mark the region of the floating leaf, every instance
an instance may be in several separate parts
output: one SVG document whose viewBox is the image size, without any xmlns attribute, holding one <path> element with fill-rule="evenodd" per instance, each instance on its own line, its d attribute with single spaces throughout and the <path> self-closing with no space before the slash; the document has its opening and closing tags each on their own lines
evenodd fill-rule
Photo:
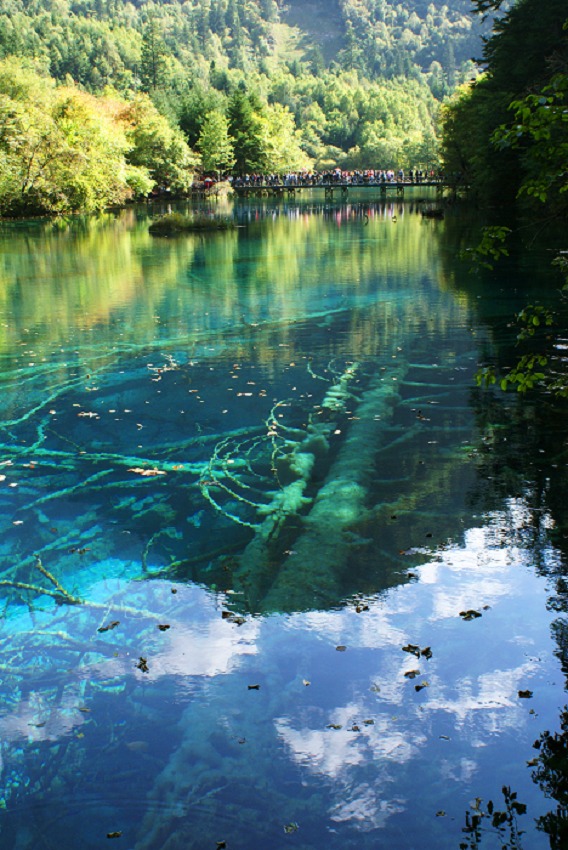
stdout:
<svg viewBox="0 0 568 850">
<path fill-rule="evenodd" d="M 120 838 L 122 836 L 122 832 L 120 831 L 113 831 L 115 832 L 111 832 L 107 833 L 107 838 L 110 839 Z"/>
<path fill-rule="evenodd" d="M 143 672 L 149 672 L 149 669 L 147 663 L 147 659 L 143 657 L 139 657 L 139 662 L 135 666 Z"/>
<path fill-rule="evenodd" d="M 305 679 L 303 679 L 302 682 L 303 685 L 307 687 L 308 686 L 312 683 L 309 680 Z"/>
<path fill-rule="evenodd" d="M 522 698 L 527 699 L 532 698 L 533 694 L 533 691 L 529 690 L 519 690 L 518 693 L 519 698 Z"/>
<path fill-rule="evenodd" d="M 430 647 L 429 646 L 420 650 L 420 655 L 426 658 L 426 659 L 430 659 L 432 656 L 432 652 Z"/>
<path fill-rule="evenodd" d="M 420 657 L 420 647 L 416 645 L 410 644 L 407 645 L 402 647 L 402 650 L 411 654 L 415 655 L 416 657 Z"/>
<path fill-rule="evenodd" d="M 472 609 L 465 611 L 461 611 L 459 615 L 464 621 L 469 621 L 481 617 L 482 615 L 481 613 Z"/>
<path fill-rule="evenodd" d="M 357 732 L 359 732 L 360 731 L 360 727 L 356 724 L 353 724 L 350 731 Z"/>
<path fill-rule="evenodd" d="M 229 611 L 223 610 L 221 615 L 223 619 L 233 623 L 238 626 L 242 625 L 246 622 L 245 618 L 234 613 Z"/>
<path fill-rule="evenodd" d="M 365 719 L 364 721 L 363 719 L 363 724 L 367 726 L 371 726 L 375 724 L 375 723 L 374 719 Z"/>
<path fill-rule="evenodd" d="M 534 767 L 538 765 L 539 761 L 538 757 L 536 757 L 526 762 L 527 766 Z"/>
<path fill-rule="evenodd" d="M 425 688 L 429 686 L 429 683 L 426 681 L 421 682 L 421 683 L 414 686 L 416 691 L 418 692 Z"/>
<path fill-rule="evenodd" d="M 405 677 L 409 679 L 413 679 L 418 675 L 420 674 L 420 670 L 414 669 L 412 670 L 406 671 L 404 674 Z"/>
<path fill-rule="evenodd" d="M 341 652 L 345 652 L 347 647 L 344 645 L 338 645 L 340 646 L 336 646 L 336 651 Z"/>
<path fill-rule="evenodd" d="M 299 829 L 299 825 L 295 822 L 291 822 L 288 824 L 284 825 L 284 831 L 286 834 L 290 834 L 295 832 Z"/>
<path fill-rule="evenodd" d="M 340 730 L 342 727 L 342 725 L 340 724 L 328 724 L 326 728 L 337 730 Z"/>
<path fill-rule="evenodd" d="M 260 685 L 258 684 L 249 684 L 248 686 L 248 690 L 258 690 L 260 689 Z"/>
<path fill-rule="evenodd" d="M 148 468 L 137 467 L 128 469 L 128 472 L 132 472 L 139 475 L 143 477 L 150 477 L 155 476 L 166 475 L 166 471 L 159 470 L 156 468 Z"/>
<path fill-rule="evenodd" d="M 227 845 L 226 841 L 222 840 L 223 841 L 218 841 L 216 842 L 216 846 L 217 850 L 226 850 L 224 849 L 228 846 Z"/>
<path fill-rule="evenodd" d="M 169 628 L 170 630 L 170 625 L 168 624 L 158 624 L 158 629 L 163 632 L 168 630 Z"/>
<path fill-rule="evenodd" d="M 120 623 L 120 621 L 116 620 L 115 620 L 104 626 L 99 627 L 97 630 L 99 633 L 103 633 L 107 631 L 111 630 L 117 627 Z"/>
</svg>

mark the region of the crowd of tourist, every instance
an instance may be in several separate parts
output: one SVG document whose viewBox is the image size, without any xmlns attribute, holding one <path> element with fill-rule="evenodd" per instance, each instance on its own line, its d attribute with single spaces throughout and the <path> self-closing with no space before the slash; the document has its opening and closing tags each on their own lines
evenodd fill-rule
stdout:
<svg viewBox="0 0 568 850">
<path fill-rule="evenodd" d="M 365 170 L 343 171 L 339 169 L 317 172 L 289 172 L 285 174 L 249 174 L 229 179 L 234 187 L 309 186 L 334 185 L 378 185 L 388 183 L 399 183 L 414 184 L 435 181 L 441 179 L 442 175 L 434 170 L 410 169 L 407 173 L 402 169 L 396 171 L 392 169 L 380 170 L 369 169 Z"/>
</svg>

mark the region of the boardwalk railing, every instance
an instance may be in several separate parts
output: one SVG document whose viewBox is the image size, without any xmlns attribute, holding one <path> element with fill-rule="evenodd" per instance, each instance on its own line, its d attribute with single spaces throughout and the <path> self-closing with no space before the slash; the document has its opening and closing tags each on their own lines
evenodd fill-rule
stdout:
<svg viewBox="0 0 568 850">
<path fill-rule="evenodd" d="M 424 179 L 419 181 L 406 180 L 382 181 L 363 181 L 359 182 L 349 181 L 292 182 L 270 184 L 262 183 L 234 183 L 232 187 L 233 192 L 239 197 L 278 196 L 293 196 L 298 192 L 309 190 L 324 190 L 326 197 L 333 197 L 336 192 L 345 197 L 350 190 L 373 190 L 383 196 L 393 192 L 399 196 L 403 196 L 407 188 L 434 188 L 440 193 L 447 189 L 454 191 L 460 186 L 454 182 L 442 179 Z"/>
</svg>

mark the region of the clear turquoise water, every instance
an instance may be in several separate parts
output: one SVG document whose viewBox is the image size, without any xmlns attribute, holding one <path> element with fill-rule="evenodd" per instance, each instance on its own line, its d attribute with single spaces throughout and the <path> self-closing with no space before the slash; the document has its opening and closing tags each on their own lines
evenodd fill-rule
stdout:
<svg viewBox="0 0 568 850">
<path fill-rule="evenodd" d="M 504 810 L 503 786 L 510 786 L 528 811 L 518 817 L 521 846 L 535 850 L 552 846 L 535 822 L 557 805 L 541 788 L 543 752 L 533 746 L 543 733 L 559 731 L 565 686 L 563 667 L 563 421 L 504 397 L 478 394 L 473 378 L 482 354 L 504 340 L 508 317 L 546 283 L 546 254 L 514 255 L 498 275 L 472 281 L 457 257 L 469 230 L 457 211 L 442 221 L 424 221 L 413 204 L 321 204 L 311 201 L 241 203 L 227 210 L 240 226 L 229 232 L 170 240 L 149 237 L 146 208 L 89 221 L 5 223 L 0 227 L 0 490 L 2 619 L 0 623 L 1 841 L 13 850 L 95 850 L 113 840 L 126 850 L 245 848 L 449 850 L 464 841 L 465 812 L 477 797 Z M 504 844 L 486 817 L 480 847 Z"/>
</svg>

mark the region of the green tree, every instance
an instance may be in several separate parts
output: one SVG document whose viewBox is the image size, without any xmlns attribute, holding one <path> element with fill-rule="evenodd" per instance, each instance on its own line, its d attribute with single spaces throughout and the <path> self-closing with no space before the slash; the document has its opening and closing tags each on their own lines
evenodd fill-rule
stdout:
<svg viewBox="0 0 568 850">
<path fill-rule="evenodd" d="M 10 58 L 0 62 L 0 161 L 3 167 L 0 182 L 0 208 L 6 213 L 22 215 L 42 212 L 85 211 L 100 210 L 111 204 L 123 203 L 132 193 L 131 177 L 140 186 L 148 176 L 144 170 L 129 170 L 126 160 L 129 143 L 123 126 L 115 121 L 114 112 L 105 99 L 96 98 L 71 86 L 55 87 L 52 80 L 39 76 L 35 69 Z"/>
<path fill-rule="evenodd" d="M 143 31 L 140 70 L 140 84 L 141 90 L 148 93 L 163 86 L 166 81 L 166 71 L 167 67 L 166 58 L 168 52 L 163 38 L 160 25 L 154 16 L 151 16 Z"/>
<path fill-rule="evenodd" d="M 245 92 L 242 88 L 238 88 L 231 96 L 228 107 L 229 132 L 232 139 L 235 159 L 235 171 L 239 174 L 265 171 L 268 164 L 265 147 L 266 140 L 263 128 L 261 108 L 259 101 Z"/>
<path fill-rule="evenodd" d="M 203 124 L 197 146 L 202 158 L 202 167 L 205 172 L 225 172 L 230 170 L 235 162 L 233 147 L 229 134 L 228 121 L 224 113 L 218 110 L 213 110 L 207 114 Z"/>
<path fill-rule="evenodd" d="M 295 125 L 294 117 L 287 108 L 278 104 L 268 105 L 264 115 L 265 141 L 264 146 L 268 169 L 273 172 L 294 171 L 309 167 L 311 163 L 310 159 L 302 149 L 301 144 L 301 136 Z"/>
<path fill-rule="evenodd" d="M 129 103 L 125 105 L 120 114 L 120 119 L 126 127 L 127 138 L 132 147 L 127 156 L 127 161 L 134 166 L 146 168 L 155 184 L 169 188 L 175 192 L 185 192 L 191 185 L 197 163 L 197 157 L 189 147 L 180 129 L 172 127 L 166 118 L 160 114 L 147 94 L 139 94 Z"/>
</svg>

